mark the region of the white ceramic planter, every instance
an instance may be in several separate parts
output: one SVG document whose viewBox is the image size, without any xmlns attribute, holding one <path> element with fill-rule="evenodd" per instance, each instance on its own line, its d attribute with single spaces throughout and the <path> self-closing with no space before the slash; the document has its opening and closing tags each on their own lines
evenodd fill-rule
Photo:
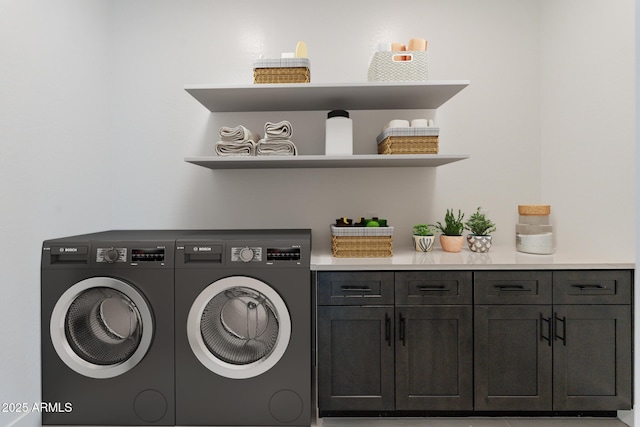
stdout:
<svg viewBox="0 0 640 427">
<path fill-rule="evenodd" d="M 435 239 L 434 235 L 428 236 L 421 236 L 413 235 L 413 242 L 415 250 L 421 252 L 428 252 L 432 250 Z"/>
<path fill-rule="evenodd" d="M 468 246 L 471 251 L 480 253 L 484 253 L 488 252 L 491 247 L 492 243 L 492 236 L 488 235 L 478 235 L 468 234 L 467 239 Z"/>
</svg>

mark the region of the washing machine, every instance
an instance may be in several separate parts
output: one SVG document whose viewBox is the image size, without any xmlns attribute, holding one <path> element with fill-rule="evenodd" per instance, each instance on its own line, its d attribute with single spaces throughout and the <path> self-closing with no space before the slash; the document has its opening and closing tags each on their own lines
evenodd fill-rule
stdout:
<svg viewBox="0 0 640 427">
<path fill-rule="evenodd" d="M 227 230 L 176 241 L 176 425 L 243 426 L 265 426 L 270 425 L 309 426 L 311 422 L 311 286 L 310 261 L 311 239 L 310 230 Z"/>
<path fill-rule="evenodd" d="M 41 272 L 41 328 L 43 425 L 175 425 L 174 382 L 174 268 L 176 231 L 107 231 L 99 233 L 50 240 L 43 242 Z"/>
</svg>

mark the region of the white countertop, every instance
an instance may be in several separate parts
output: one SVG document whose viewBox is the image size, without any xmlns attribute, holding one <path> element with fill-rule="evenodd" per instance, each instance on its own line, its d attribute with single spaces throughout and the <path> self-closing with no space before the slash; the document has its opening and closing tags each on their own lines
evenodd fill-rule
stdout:
<svg viewBox="0 0 640 427">
<path fill-rule="evenodd" d="M 501 247 L 493 246 L 487 254 L 475 253 L 465 248 L 460 253 L 449 253 L 435 247 L 432 252 L 424 253 L 406 249 L 394 250 L 394 256 L 387 258 L 334 258 L 329 251 L 313 251 L 311 257 L 311 270 L 320 271 L 351 270 L 483 270 L 491 269 L 504 270 L 543 269 L 547 270 L 572 269 L 635 269 L 635 254 L 606 253 L 588 254 L 564 253 L 558 250 L 551 255 L 536 255 L 517 252 L 513 247 Z"/>
</svg>

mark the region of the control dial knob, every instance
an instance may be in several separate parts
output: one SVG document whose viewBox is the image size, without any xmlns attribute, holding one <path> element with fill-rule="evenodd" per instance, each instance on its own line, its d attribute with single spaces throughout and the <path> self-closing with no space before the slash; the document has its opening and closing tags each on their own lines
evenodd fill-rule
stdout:
<svg viewBox="0 0 640 427">
<path fill-rule="evenodd" d="M 252 261 L 254 256 L 254 250 L 248 247 L 245 247 L 240 250 L 239 255 L 240 259 L 244 262 L 248 262 Z"/>
<path fill-rule="evenodd" d="M 107 263 L 115 263 L 119 258 L 119 253 L 117 249 L 113 248 L 109 248 L 104 251 L 103 255 L 104 259 Z"/>
</svg>

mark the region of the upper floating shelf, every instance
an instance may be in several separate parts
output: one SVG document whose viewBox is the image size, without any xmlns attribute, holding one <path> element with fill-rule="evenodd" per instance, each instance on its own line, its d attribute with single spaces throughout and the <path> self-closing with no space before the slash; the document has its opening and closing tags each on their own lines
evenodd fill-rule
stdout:
<svg viewBox="0 0 640 427">
<path fill-rule="evenodd" d="M 393 82 L 377 82 L 342 84 L 319 84 L 315 83 L 281 84 L 221 85 L 186 85 L 185 90 L 212 112 L 300 111 L 313 111 L 338 109 L 351 110 L 431 109 L 437 109 L 456 94 L 470 84 L 468 80 L 453 81 Z"/>
</svg>

